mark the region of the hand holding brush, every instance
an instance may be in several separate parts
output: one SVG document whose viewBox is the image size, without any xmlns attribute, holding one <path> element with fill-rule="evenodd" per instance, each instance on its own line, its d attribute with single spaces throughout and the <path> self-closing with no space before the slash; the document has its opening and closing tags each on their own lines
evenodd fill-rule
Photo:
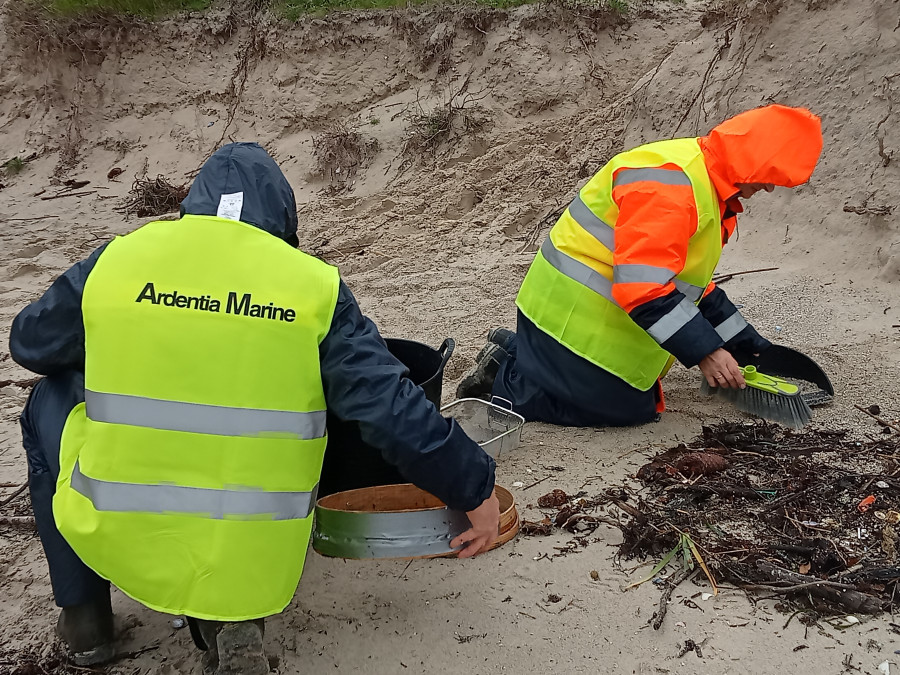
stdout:
<svg viewBox="0 0 900 675">
<path fill-rule="evenodd" d="M 723 348 L 719 348 L 704 358 L 699 364 L 699 368 L 706 379 L 707 384 L 711 387 L 733 388 L 742 389 L 746 386 L 744 377 L 740 367 L 734 357 Z"/>
<path fill-rule="evenodd" d="M 750 365 L 740 368 L 728 354 L 740 374 L 740 380 L 731 369 L 719 371 L 707 363 L 705 370 L 703 363 L 700 364 L 705 377 L 700 390 L 709 395 L 716 394 L 734 403 L 737 408 L 745 412 L 798 429 L 811 420 L 812 414 L 810 407 L 801 395 L 799 387 L 784 379 L 768 375 L 757 371 L 756 367 Z M 716 351 L 704 359 L 714 363 L 724 364 L 726 368 L 731 366 L 727 359 L 715 360 Z"/>
</svg>

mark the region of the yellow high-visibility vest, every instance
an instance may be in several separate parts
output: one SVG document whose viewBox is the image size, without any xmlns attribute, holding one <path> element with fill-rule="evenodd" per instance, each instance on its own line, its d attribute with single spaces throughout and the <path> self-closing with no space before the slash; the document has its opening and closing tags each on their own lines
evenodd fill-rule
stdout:
<svg viewBox="0 0 900 675">
<path fill-rule="evenodd" d="M 698 214 L 698 228 L 689 243 L 685 268 L 672 279 L 691 306 L 699 303 L 720 258 L 722 247 L 719 202 L 696 137 L 651 143 L 617 155 L 587 183 L 552 228 L 525 277 L 517 298 L 517 306 L 534 324 L 572 351 L 643 391 L 650 389 L 664 371 L 670 355 L 614 301 L 612 291 L 614 274 L 613 255 L 618 208 L 612 198 L 613 178 L 616 171 L 623 168 L 646 171 L 649 180 L 678 181 L 691 185 Z M 679 166 L 681 171 L 657 168 L 668 164 Z"/>
<path fill-rule="evenodd" d="M 154 222 L 108 244 L 86 282 L 82 306 L 85 331 L 85 402 L 71 412 L 62 435 L 60 475 L 53 507 L 57 527 L 81 559 L 92 569 L 138 601 L 155 610 L 213 620 L 242 621 L 280 613 L 290 601 L 302 574 L 326 440 L 326 410 L 317 351 L 331 324 L 339 287 L 339 272 L 252 225 L 213 217 L 188 215 L 177 221 Z"/>
</svg>

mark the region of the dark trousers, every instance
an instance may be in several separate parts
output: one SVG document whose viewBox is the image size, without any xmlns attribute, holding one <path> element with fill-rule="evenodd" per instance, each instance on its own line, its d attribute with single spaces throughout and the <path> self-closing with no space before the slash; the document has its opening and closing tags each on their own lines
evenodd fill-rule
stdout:
<svg viewBox="0 0 900 675">
<path fill-rule="evenodd" d="M 109 592 L 109 583 L 101 578 L 81 561 L 57 529 L 52 510 L 52 502 L 60 469 L 60 444 L 63 428 L 70 411 L 84 400 L 84 375 L 78 372 L 69 372 L 41 379 L 35 386 L 20 418 L 29 471 L 29 484 L 35 520 L 48 563 L 55 602 L 60 608 L 89 602 Z M 378 484 L 406 482 L 397 470 L 386 462 L 376 450 L 362 444 L 354 425 L 329 418 L 330 434 L 319 495 L 323 496 L 337 491 Z"/>
<path fill-rule="evenodd" d="M 507 399 L 512 403 L 513 409 L 528 421 L 537 421 L 566 426 L 592 427 L 637 425 L 658 419 L 657 407 L 660 397 L 658 385 L 647 391 L 640 391 L 619 378 L 579 356 L 539 329 L 519 311 L 516 332 L 506 349 L 508 356 L 501 365 L 493 385 L 492 395 Z"/>
<path fill-rule="evenodd" d="M 75 371 L 43 378 L 35 386 L 20 417 L 24 445 L 27 457 L 30 494 L 38 532 L 48 561 L 52 588 L 56 604 L 62 608 L 96 600 L 109 592 L 109 583 L 100 577 L 82 562 L 64 539 L 56 527 L 52 511 L 52 502 L 60 469 L 60 441 L 64 425 L 70 411 L 79 403 L 84 402 L 84 375 Z"/>
</svg>

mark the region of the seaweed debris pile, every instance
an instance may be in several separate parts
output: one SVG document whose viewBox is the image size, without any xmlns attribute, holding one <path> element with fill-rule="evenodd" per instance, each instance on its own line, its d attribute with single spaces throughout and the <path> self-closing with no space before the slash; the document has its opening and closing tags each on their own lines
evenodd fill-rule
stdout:
<svg viewBox="0 0 900 675">
<path fill-rule="evenodd" d="M 610 487 L 590 500 L 582 493 L 571 498 L 559 489 L 538 499 L 538 506 L 556 509 L 556 514 L 539 522 L 524 522 L 525 534 L 550 534 L 554 525 L 576 535 L 571 548 L 588 545 L 587 535 L 602 523 L 620 528 L 623 538 L 616 557 L 659 560 L 650 574 L 630 586 L 652 581 L 664 588 L 660 609 L 650 621 L 657 628 L 661 625 L 666 603 L 675 586 L 703 572 L 713 593 L 721 582 L 795 599 L 822 614 L 849 613 L 873 614 L 894 608 L 900 571 L 898 564 L 900 517 L 900 433 L 854 442 L 845 430 L 810 430 L 799 434 L 772 424 L 730 422 L 704 428 L 699 438 L 660 453 L 636 473 L 638 484 Z"/>
</svg>

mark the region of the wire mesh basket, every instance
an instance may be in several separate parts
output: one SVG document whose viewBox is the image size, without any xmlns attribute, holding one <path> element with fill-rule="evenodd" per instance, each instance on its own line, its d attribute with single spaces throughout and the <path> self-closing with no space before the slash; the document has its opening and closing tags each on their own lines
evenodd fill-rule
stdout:
<svg viewBox="0 0 900 675">
<path fill-rule="evenodd" d="M 458 399 L 441 408 L 441 414 L 454 418 L 471 439 L 477 442 L 490 456 L 496 459 L 517 447 L 521 437 L 521 431 L 525 422 L 524 418 L 511 410 L 511 403 L 505 399 L 493 397 L 490 402 L 475 398 Z"/>
</svg>

